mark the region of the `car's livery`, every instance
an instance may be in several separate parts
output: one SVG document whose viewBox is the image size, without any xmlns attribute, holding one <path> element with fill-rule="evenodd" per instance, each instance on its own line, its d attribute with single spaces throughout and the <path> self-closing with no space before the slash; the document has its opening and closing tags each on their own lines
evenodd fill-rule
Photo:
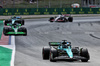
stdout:
<svg viewBox="0 0 100 66">
<path fill-rule="evenodd" d="M 20 17 L 19 17 L 13 16 L 15 17 L 11 17 L 11 19 L 9 19 L 5 20 L 4 24 L 6 25 L 10 23 L 14 24 L 15 23 L 21 23 L 19 24 L 24 25 L 24 20 Z"/>
<path fill-rule="evenodd" d="M 52 17 L 48 20 L 51 22 L 73 22 L 73 17 L 71 15 L 67 14 L 68 15 L 60 15 L 64 17 L 58 17 L 60 16 L 56 17 Z M 67 17 L 66 18 L 66 16 L 67 16 Z M 58 19 L 57 20 L 57 18 L 58 18 Z"/>
<path fill-rule="evenodd" d="M 85 49 L 77 47 L 73 47 L 71 46 L 71 42 L 66 42 L 66 40 L 63 40 L 63 42 L 49 42 L 49 46 L 43 47 L 42 51 L 42 55 L 44 60 L 46 59 L 50 59 L 50 61 L 54 62 L 52 61 L 63 60 L 69 59 L 72 60 L 81 60 L 83 62 L 88 62 L 88 61 L 90 58 L 89 54 L 87 49 Z"/>
<path fill-rule="evenodd" d="M 9 35 L 21 35 L 26 36 L 27 34 L 27 29 L 24 27 L 19 27 L 22 25 L 17 23 L 11 24 L 12 23 L 6 25 L 11 27 L 4 27 L 3 30 L 4 35 L 8 36 Z"/>
</svg>

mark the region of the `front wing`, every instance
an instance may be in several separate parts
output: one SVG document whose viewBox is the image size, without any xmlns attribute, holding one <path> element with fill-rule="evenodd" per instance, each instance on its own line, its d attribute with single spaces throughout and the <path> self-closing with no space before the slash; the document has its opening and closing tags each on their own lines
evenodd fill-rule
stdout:
<svg viewBox="0 0 100 66">
<path fill-rule="evenodd" d="M 75 56 L 72 58 L 67 57 L 69 56 L 57 56 L 59 57 L 55 57 L 54 60 L 76 60 L 87 59 L 85 57 L 79 56 Z"/>
<path fill-rule="evenodd" d="M 26 35 L 26 32 L 7 32 L 6 35 Z"/>
</svg>

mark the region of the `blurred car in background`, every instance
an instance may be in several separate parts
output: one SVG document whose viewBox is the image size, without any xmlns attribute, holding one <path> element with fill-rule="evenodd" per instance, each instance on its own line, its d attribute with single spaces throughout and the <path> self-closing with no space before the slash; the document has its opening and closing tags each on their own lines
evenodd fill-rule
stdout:
<svg viewBox="0 0 100 66">
<path fill-rule="evenodd" d="M 73 8 L 79 8 L 81 6 L 77 3 L 75 3 L 70 6 Z"/>
</svg>

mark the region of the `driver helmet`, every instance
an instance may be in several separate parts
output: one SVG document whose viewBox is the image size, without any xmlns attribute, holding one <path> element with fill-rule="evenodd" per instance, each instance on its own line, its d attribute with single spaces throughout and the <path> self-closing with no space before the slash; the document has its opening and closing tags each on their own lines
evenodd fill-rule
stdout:
<svg viewBox="0 0 100 66">
<path fill-rule="evenodd" d="M 63 43 L 61 44 L 67 44 L 66 40 L 65 40 L 61 42 Z"/>
<path fill-rule="evenodd" d="M 62 42 L 62 44 L 68 44 L 66 42 Z"/>
<path fill-rule="evenodd" d="M 58 16 L 61 17 L 61 15 Z"/>
</svg>

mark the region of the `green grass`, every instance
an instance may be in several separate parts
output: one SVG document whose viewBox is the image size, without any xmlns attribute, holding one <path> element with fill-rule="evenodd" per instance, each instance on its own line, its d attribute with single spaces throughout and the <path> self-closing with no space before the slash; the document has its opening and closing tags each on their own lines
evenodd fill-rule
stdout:
<svg viewBox="0 0 100 66">
<path fill-rule="evenodd" d="M 10 66 L 11 57 L 12 51 L 11 49 L 5 48 L 0 46 L 0 66 Z"/>
<path fill-rule="evenodd" d="M 81 0 L 50 0 L 50 8 L 60 8 L 60 7 L 62 1 L 62 6 L 63 8 L 70 7 L 72 3 L 77 3 L 81 4 Z M 24 1 L 24 2 L 17 4 L 15 4 L 15 8 L 37 8 L 37 3 L 33 3 L 31 4 L 27 2 Z M 48 7 L 49 9 L 49 0 L 43 0 L 38 2 L 38 7 L 41 8 L 47 8 Z M 3 7 L 5 8 L 13 8 L 14 7 L 13 4 L 8 4 Z"/>
</svg>

